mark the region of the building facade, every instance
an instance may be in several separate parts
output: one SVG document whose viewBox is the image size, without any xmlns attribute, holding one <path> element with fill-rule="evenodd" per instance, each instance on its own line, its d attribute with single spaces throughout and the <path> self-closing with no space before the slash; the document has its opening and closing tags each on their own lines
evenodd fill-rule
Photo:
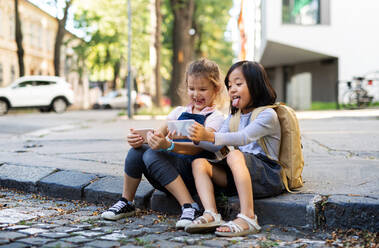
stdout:
<svg viewBox="0 0 379 248">
<path fill-rule="evenodd" d="M 53 59 L 55 36 L 58 24 L 55 18 L 41 10 L 41 9 L 25 0 L 19 0 L 19 11 L 22 24 L 23 42 L 24 53 L 25 75 L 54 75 Z M 0 0 L 0 86 L 6 86 L 13 82 L 19 75 L 19 71 L 17 55 L 17 46 L 15 40 L 15 6 L 14 1 L 4 0 Z"/>
<path fill-rule="evenodd" d="M 58 27 L 58 23 L 55 17 L 44 11 L 37 6 L 26 0 L 19 0 L 19 11 L 23 36 L 25 75 L 54 75 L 54 50 L 55 38 Z M 14 0 L 0 0 L 0 88 L 9 85 L 19 77 L 19 70 L 17 54 L 17 47 L 15 39 L 15 4 Z M 60 75 L 66 79 L 72 86 L 75 93 L 75 101 L 74 108 L 89 108 L 99 95 L 99 92 L 91 92 L 89 89 L 88 77 L 87 73 L 80 79 L 76 69 L 75 61 L 77 57 L 72 48 L 81 40 L 69 32 L 66 32 L 64 37 L 64 44 L 61 49 Z M 65 42 L 70 39 L 72 42 Z"/>
<path fill-rule="evenodd" d="M 283 101 L 298 109 L 308 109 L 313 101 L 328 102 L 333 102 L 340 98 L 347 87 L 343 82 L 357 76 L 361 76 L 371 71 L 379 70 L 379 34 L 376 30 L 379 23 L 379 1 L 369 0 L 362 2 L 354 0 L 335 1 L 327 0 L 280 0 L 275 1 L 255 0 L 243 0 L 243 17 L 247 41 L 245 46 L 246 54 L 246 59 L 259 61 L 267 70 L 270 79 L 278 94 L 278 100 Z M 379 101 L 379 85 L 373 85 L 369 90 L 375 97 L 376 101 Z"/>
</svg>

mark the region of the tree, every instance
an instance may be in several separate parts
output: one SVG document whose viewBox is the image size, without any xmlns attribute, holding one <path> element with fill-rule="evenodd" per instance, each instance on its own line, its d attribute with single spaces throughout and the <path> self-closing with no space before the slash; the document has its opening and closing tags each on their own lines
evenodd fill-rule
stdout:
<svg viewBox="0 0 379 248">
<path fill-rule="evenodd" d="M 25 70 L 24 61 L 23 56 L 24 58 L 24 51 L 22 43 L 23 39 L 22 31 L 21 26 L 21 21 L 19 13 L 19 9 L 18 6 L 19 2 L 18 0 L 15 0 L 15 38 L 17 46 L 17 52 L 19 68 L 19 76 L 21 77 L 25 75 Z"/>
<path fill-rule="evenodd" d="M 181 99 L 178 92 L 180 86 L 183 81 L 186 68 L 188 62 L 192 60 L 193 57 L 194 37 L 190 34 L 193 23 L 194 12 L 195 8 L 195 0 L 170 0 L 171 4 L 172 11 L 174 16 L 172 38 L 173 54 L 172 59 L 173 67 L 172 72 L 171 83 L 169 89 L 169 93 L 171 100 L 172 106 L 181 105 Z"/>
<path fill-rule="evenodd" d="M 88 65 L 91 72 L 91 80 L 111 82 L 111 88 L 118 88 L 123 85 L 115 83 L 118 82 L 124 83 L 127 72 L 126 70 L 128 37 L 127 26 L 127 6 L 125 0 L 116 1 L 102 0 L 83 0 L 75 2 L 77 10 L 74 17 L 76 27 L 86 32 L 87 45 L 91 48 L 87 58 Z M 132 1 L 132 16 L 133 20 L 132 29 L 132 66 L 134 78 L 138 81 L 150 82 L 152 71 L 149 61 L 150 23 L 150 12 L 148 7 L 150 0 Z"/>
<path fill-rule="evenodd" d="M 204 56 L 216 61 L 222 69 L 227 69 L 232 63 L 233 55 L 231 43 L 225 40 L 226 25 L 229 19 L 228 11 L 232 5 L 232 0 L 159 0 L 162 5 L 158 5 L 158 0 L 141 0 L 132 2 L 132 61 L 133 71 L 139 85 L 142 81 L 148 89 L 149 83 L 154 82 L 157 98 L 160 89 L 162 94 L 168 93 L 174 105 L 181 104 L 178 94 L 178 89 L 183 80 L 187 63 L 195 58 Z M 105 0 L 82 0 L 75 2 L 76 7 L 75 22 L 82 30 L 86 30 L 86 38 L 87 44 L 90 48 L 87 58 L 87 62 L 91 72 L 91 80 L 112 81 L 114 87 L 115 77 L 122 78 L 126 76 L 127 33 L 127 17 L 126 0 L 113 1 Z M 152 9 L 147 7 L 156 4 L 154 10 L 156 16 L 161 16 L 161 26 L 158 22 L 160 18 L 155 21 L 151 20 Z M 149 58 L 153 58 L 152 50 L 156 51 L 155 63 L 151 63 Z M 154 78 L 162 79 L 161 86 Z M 155 27 L 151 28 L 153 23 Z M 159 72 L 161 76 L 157 76 Z"/>
<path fill-rule="evenodd" d="M 173 5 L 173 0 L 166 0 L 165 8 L 163 12 L 164 22 L 162 26 L 163 32 L 163 51 L 164 57 L 162 61 L 165 70 L 171 70 L 172 71 L 169 89 L 169 95 L 172 100 L 172 105 L 179 105 L 180 103 L 178 92 L 181 82 L 182 84 L 186 65 L 191 60 L 201 57 L 206 57 L 217 62 L 222 70 L 226 71 L 232 63 L 233 58 L 232 43 L 226 40 L 225 36 L 227 24 L 230 17 L 228 13 L 233 4 L 231 0 L 209 0 L 205 1 L 199 0 L 194 0 L 193 5 L 193 9 L 188 6 L 189 0 L 180 0 L 174 1 L 177 5 Z M 177 51 L 179 46 L 184 46 L 187 55 L 183 57 L 187 60 L 178 64 L 178 59 L 182 58 Z M 186 29 L 175 24 L 183 22 L 183 18 L 187 25 Z M 167 62 L 167 56 L 171 56 L 171 63 Z"/>
<path fill-rule="evenodd" d="M 162 23 L 161 8 L 161 0 L 151 0 L 153 9 L 151 16 L 152 28 L 152 47 L 150 51 L 150 58 L 152 63 L 153 71 L 152 81 L 155 86 L 155 106 L 161 106 L 161 98 L 162 94 L 161 83 L 161 75 L 160 71 L 161 63 L 161 27 Z"/>
<path fill-rule="evenodd" d="M 65 27 L 66 25 L 68 15 L 68 11 L 73 1 L 74 0 L 65 0 L 65 5 L 63 8 L 63 17 L 61 18 L 58 17 L 58 0 L 55 0 L 55 5 L 57 9 L 57 13 L 56 18 L 58 23 L 58 27 L 55 40 L 54 51 L 54 67 L 55 75 L 58 76 L 60 75 L 60 66 L 61 48 L 63 41 L 64 35 L 66 31 Z"/>
<path fill-rule="evenodd" d="M 196 5 L 194 21 L 194 29 L 196 30 L 195 37 L 195 57 L 206 57 L 215 61 L 220 67 L 222 71 L 226 72 L 232 64 L 233 56 L 232 45 L 231 41 L 228 41 L 226 37 L 226 28 L 230 18 L 229 11 L 233 4 L 231 0 L 206 0 L 208 1 L 197 0 Z"/>
</svg>

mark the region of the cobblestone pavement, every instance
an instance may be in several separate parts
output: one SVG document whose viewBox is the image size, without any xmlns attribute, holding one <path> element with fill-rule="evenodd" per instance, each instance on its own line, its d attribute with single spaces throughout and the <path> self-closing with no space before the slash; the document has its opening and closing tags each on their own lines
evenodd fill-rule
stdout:
<svg viewBox="0 0 379 248">
<path fill-rule="evenodd" d="M 327 246 L 336 247 L 379 247 L 378 240 L 378 233 L 372 233 L 354 230 L 340 231 L 318 232 L 288 227 L 264 226 L 261 233 L 242 238 L 221 238 L 211 234 L 202 234 L 190 235 L 183 231 L 173 229 L 178 216 L 165 216 L 158 213 L 143 211 L 139 211 L 136 217 L 128 218 L 114 222 L 101 220 L 100 213 L 105 209 L 101 205 L 92 205 L 78 201 L 67 201 L 0 188 L 0 247 L 263 247 L 323 247 Z"/>
</svg>

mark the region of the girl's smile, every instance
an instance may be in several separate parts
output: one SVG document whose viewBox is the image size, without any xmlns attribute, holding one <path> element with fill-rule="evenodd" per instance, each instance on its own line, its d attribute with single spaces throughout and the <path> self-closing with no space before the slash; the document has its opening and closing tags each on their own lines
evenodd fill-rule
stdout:
<svg viewBox="0 0 379 248">
<path fill-rule="evenodd" d="M 251 104 L 251 96 L 245 79 L 241 70 L 241 68 L 236 68 L 230 73 L 229 78 L 229 87 L 228 91 L 230 98 L 232 102 L 232 106 L 241 110 L 243 114 L 250 112 L 250 108 L 246 108 Z"/>
<path fill-rule="evenodd" d="M 216 91 L 215 87 L 211 81 L 205 77 L 193 75 L 188 77 L 188 86 L 187 88 L 188 94 L 193 105 L 193 113 L 198 113 L 202 111 L 205 107 L 209 107 L 213 106 L 214 100 L 216 95 Z"/>
</svg>

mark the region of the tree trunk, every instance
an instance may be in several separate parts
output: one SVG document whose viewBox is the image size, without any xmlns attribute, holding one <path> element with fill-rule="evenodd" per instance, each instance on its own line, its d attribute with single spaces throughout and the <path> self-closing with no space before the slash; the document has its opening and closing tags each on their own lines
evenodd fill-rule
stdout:
<svg viewBox="0 0 379 248">
<path fill-rule="evenodd" d="M 54 68 L 55 74 L 56 76 L 60 76 L 60 61 L 61 49 L 61 45 L 62 45 L 65 32 L 65 27 L 67 19 L 68 11 L 71 5 L 73 0 L 68 0 L 66 1 L 66 5 L 64 8 L 64 15 L 62 19 L 57 18 L 58 24 L 58 28 L 55 41 L 54 52 Z"/>
<path fill-rule="evenodd" d="M 19 76 L 21 77 L 25 75 L 25 70 L 24 61 L 23 56 L 24 58 L 24 51 L 22 42 L 23 38 L 21 27 L 21 21 L 18 8 L 18 0 L 15 0 L 15 38 L 17 46 L 17 52 L 19 68 Z"/>
<path fill-rule="evenodd" d="M 154 70 L 155 85 L 156 93 L 155 101 L 155 105 L 159 107 L 161 106 L 161 98 L 162 94 L 161 87 L 161 76 L 160 72 L 161 60 L 161 38 L 160 40 L 161 32 L 161 26 L 162 20 L 161 13 L 160 8 L 161 10 L 161 0 L 155 0 L 155 6 L 156 24 L 155 29 L 154 46 L 156 54 L 156 58 Z"/>
<path fill-rule="evenodd" d="M 117 80 L 119 77 L 121 66 L 121 62 L 122 61 L 118 60 L 114 63 L 113 68 L 113 77 L 112 86 L 112 90 L 116 90 L 117 86 Z"/>
<path fill-rule="evenodd" d="M 173 66 L 171 82 L 169 90 L 169 94 L 171 99 L 172 106 L 182 105 L 182 102 L 178 91 L 180 87 L 184 80 L 184 76 L 186 68 L 188 62 L 192 60 L 193 53 L 194 37 L 189 34 L 189 30 L 191 29 L 193 21 L 195 2 L 194 4 L 194 0 L 171 0 L 171 5 L 173 12 L 174 16 L 173 35 Z"/>
</svg>

